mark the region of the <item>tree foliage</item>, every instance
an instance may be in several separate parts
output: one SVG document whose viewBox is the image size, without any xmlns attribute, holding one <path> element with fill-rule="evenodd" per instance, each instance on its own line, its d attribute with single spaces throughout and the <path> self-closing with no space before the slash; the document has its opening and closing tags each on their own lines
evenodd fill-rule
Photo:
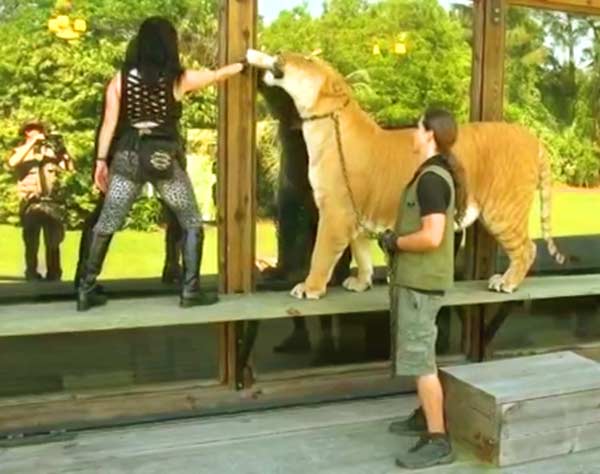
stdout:
<svg viewBox="0 0 600 474">
<path fill-rule="evenodd" d="M 63 193 L 68 210 L 68 227 L 78 227 L 95 202 L 91 180 L 91 170 L 94 134 L 100 118 L 103 87 L 121 65 L 126 45 L 135 34 L 142 20 L 151 15 L 168 16 L 176 25 L 180 34 L 180 47 L 184 64 L 188 67 L 214 67 L 216 61 L 218 21 L 215 2 L 211 0 L 139 0 L 127 3 L 127 8 L 120 0 L 89 0 L 76 2 L 71 16 L 85 18 L 89 26 L 88 32 L 79 40 L 68 42 L 56 38 L 47 29 L 47 21 L 60 7 L 60 3 L 49 0 L 30 0 L 26 2 L 4 2 L 0 14 L 0 55 L 3 59 L 0 65 L 0 148 L 5 155 L 23 139 L 16 134 L 22 123 L 32 118 L 41 119 L 64 135 L 67 149 L 75 159 L 76 173 L 64 177 Z M 216 93 L 208 88 L 185 103 L 183 122 L 184 129 L 216 127 Z M 14 178 L 6 167 L 0 171 L 0 222 L 14 222 L 17 208 Z M 129 225 L 135 229 L 154 225 L 159 217 L 158 207 L 149 200 L 137 202 L 132 215 L 145 217 L 131 219 Z"/>
<path fill-rule="evenodd" d="M 472 8 L 457 4 L 448 12 L 434 0 L 382 0 L 375 2 L 360 0 L 326 0 L 322 17 L 312 18 L 305 3 L 283 13 L 261 32 L 260 45 L 269 51 L 291 50 L 310 53 L 316 50 L 346 76 L 353 85 L 357 99 L 381 123 L 388 126 L 413 122 L 429 104 L 451 109 L 462 122 L 468 120 L 472 54 Z M 599 137 L 600 68 L 600 20 L 528 8 L 510 7 L 508 19 L 505 67 L 505 120 L 521 122 L 541 135 L 550 150 L 556 179 L 577 186 L 600 185 Z M 398 55 L 390 52 L 402 34 L 405 38 L 406 54 Z M 372 54 L 375 43 L 381 48 L 381 55 Z"/>
<path fill-rule="evenodd" d="M 183 61 L 187 67 L 215 66 L 218 36 L 217 5 L 216 0 L 139 0 L 125 4 L 119 0 L 79 0 L 75 2 L 48 0 L 4 0 L 0 5 L 0 151 L 6 155 L 20 140 L 16 133 L 23 122 L 34 117 L 45 120 L 64 135 L 68 150 L 74 156 L 77 172 L 64 178 L 64 197 L 68 210 L 68 226 L 78 227 L 96 200 L 90 179 L 94 131 L 99 121 L 102 89 L 120 65 L 127 44 L 145 17 L 158 14 L 169 17 L 178 27 Z M 472 54 L 472 8 L 457 5 L 449 11 L 441 7 L 436 0 L 324 0 L 324 13 L 315 19 L 304 2 L 281 13 L 275 21 L 259 28 L 259 45 L 270 52 L 285 50 L 319 54 L 343 73 L 354 88 L 358 101 L 384 125 L 391 126 L 413 122 L 429 104 L 447 107 L 462 121 L 468 121 Z M 600 20 L 589 18 L 512 6 L 509 10 L 505 67 L 505 119 L 525 124 L 537 132 L 549 146 L 556 178 L 566 183 L 583 186 L 597 185 L 600 180 L 599 144 L 600 134 Z M 216 93 L 210 88 L 185 103 L 183 129 L 216 127 Z M 65 42 L 48 33 L 47 20 L 68 3 L 75 4 L 71 15 L 85 18 L 90 28 L 79 41 Z M 259 140 L 261 163 L 261 202 L 273 195 L 276 165 L 275 140 L 267 134 Z M 0 222 L 16 222 L 18 209 L 14 177 L 4 165 L 0 169 Z M 139 201 L 128 225 L 141 228 L 156 224 L 160 214 L 153 198 Z M 407 54 L 393 54 L 396 43 L 405 44 Z M 262 203 L 261 208 L 268 214 L 269 204 Z M 379 47 L 382 54 L 374 54 L 374 45 Z"/>
<path fill-rule="evenodd" d="M 305 4 L 284 12 L 261 33 L 260 45 L 269 51 L 287 50 L 308 53 L 318 51 L 353 83 L 357 100 L 383 124 L 390 126 L 412 122 L 417 119 L 427 105 L 433 104 L 450 108 L 464 121 L 468 116 L 471 61 L 471 49 L 460 18 L 443 9 L 436 0 L 386 0 L 374 3 L 361 0 L 329 0 L 325 2 L 324 14 L 318 19 L 312 19 Z M 396 42 L 400 41 L 403 34 L 408 54 L 398 55 L 393 52 Z M 373 55 L 373 46 L 380 45 L 381 55 Z"/>
</svg>

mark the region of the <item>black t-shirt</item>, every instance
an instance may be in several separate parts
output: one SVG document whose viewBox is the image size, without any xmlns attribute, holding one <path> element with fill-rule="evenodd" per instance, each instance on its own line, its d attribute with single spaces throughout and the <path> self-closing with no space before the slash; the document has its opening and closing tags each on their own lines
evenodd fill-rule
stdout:
<svg viewBox="0 0 600 474">
<path fill-rule="evenodd" d="M 421 217 L 433 214 L 445 214 L 450 204 L 451 194 L 451 189 L 447 182 L 440 176 L 433 172 L 426 172 L 420 178 L 417 187 L 417 196 L 419 204 Z M 415 179 L 419 175 L 422 169 L 428 166 L 437 165 L 442 167 L 451 172 L 446 159 L 441 154 L 430 158 L 424 162 L 415 175 Z"/>
</svg>

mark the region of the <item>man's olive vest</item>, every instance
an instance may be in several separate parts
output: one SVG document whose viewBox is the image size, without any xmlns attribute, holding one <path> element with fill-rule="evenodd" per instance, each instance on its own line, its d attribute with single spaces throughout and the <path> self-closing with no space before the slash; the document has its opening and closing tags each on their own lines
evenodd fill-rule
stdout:
<svg viewBox="0 0 600 474">
<path fill-rule="evenodd" d="M 424 173 L 432 172 L 443 178 L 450 185 L 451 195 L 450 202 L 446 212 L 446 219 L 444 235 L 440 246 L 434 250 L 425 252 L 412 252 L 398 251 L 392 261 L 392 272 L 390 281 L 393 285 L 431 291 L 447 290 L 453 285 L 454 275 L 454 225 L 455 195 L 453 179 L 449 171 L 438 165 L 428 165 L 423 168 L 404 192 L 401 200 L 395 227 L 396 234 L 400 236 L 414 233 L 421 229 L 421 213 L 417 193 L 418 183 Z"/>
</svg>

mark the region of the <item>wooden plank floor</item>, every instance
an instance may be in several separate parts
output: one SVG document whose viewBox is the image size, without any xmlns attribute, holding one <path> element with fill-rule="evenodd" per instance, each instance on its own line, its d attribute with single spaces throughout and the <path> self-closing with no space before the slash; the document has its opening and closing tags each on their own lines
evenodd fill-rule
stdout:
<svg viewBox="0 0 600 474">
<path fill-rule="evenodd" d="M 281 409 L 259 412 L 78 433 L 73 440 L 37 445 L 0 449 L 0 470 L 1 474 L 132 473 L 157 474 L 305 474 L 309 473 L 344 474 L 376 474 L 405 472 L 393 466 L 394 455 L 412 444 L 415 439 L 398 437 L 387 433 L 387 423 L 396 416 L 408 414 L 415 404 L 413 395 Z M 600 450 L 594 450 L 501 469 L 480 463 L 463 448 L 459 448 L 459 457 L 453 465 L 418 471 L 428 474 L 599 474 Z"/>
<path fill-rule="evenodd" d="M 168 296 L 110 300 L 106 307 L 98 307 L 84 313 L 77 313 L 74 301 L 4 305 L 0 309 L 0 337 L 112 330 L 213 323 L 259 319 L 275 319 L 296 316 L 314 316 L 328 314 L 351 314 L 389 310 L 388 287 L 381 285 L 361 294 L 351 293 L 339 288 L 332 289 L 325 298 L 315 301 L 293 299 L 287 292 L 263 292 L 246 295 L 225 295 L 220 303 L 207 307 L 180 309 L 177 305 L 177 296 Z M 587 295 L 600 295 L 600 275 L 575 275 L 555 277 L 529 277 L 517 292 L 512 294 L 501 294 L 488 291 L 484 281 L 470 281 L 460 282 L 446 295 L 445 304 L 449 306 L 465 305 L 483 302 L 487 303 Z"/>
</svg>

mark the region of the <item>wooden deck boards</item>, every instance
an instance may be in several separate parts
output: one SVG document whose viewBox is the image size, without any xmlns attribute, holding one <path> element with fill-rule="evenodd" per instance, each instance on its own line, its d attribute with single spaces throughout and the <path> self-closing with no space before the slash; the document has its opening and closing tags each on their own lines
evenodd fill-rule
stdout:
<svg viewBox="0 0 600 474">
<path fill-rule="evenodd" d="M 378 286 L 367 292 L 356 295 L 338 288 L 332 289 L 325 298 L 317 301 L 295 300 L 285 292 L 265 292 L 246 295 L 224 295 L 220 303 L 212 306 L 187 309 L 179 309 L 176 296 L 167 296 L 109 300 L 108 306 L 96 308 L 84 313 L 75 312 L 75 302 L 69 301 L 7 305 L 0 307 L 0 337 L 130 329 L 168 326 L 202 324 L 258 319 L 263 320 L 299 316 L 314 316 L 326 314 L 348 314 L 379 311 L 385 311 L 389 308 L 387 286 Z M 600 275 L 576 275 L 556 277 L 534 277 L 527 279 L 521 288 L 513 294 L 501 294 L 487 291 L 484 281 L 459 282 L 446 296 L 446 305 L 451 306 L 587 295 L 600 295 Z"/>
<path fill-rule="evenodd" d="M 387 433 L 387 423 L 396 416 L 408 414 L 416 402 L 412 395 L 274 410 L 230 416 L 223 416 L 115 429 L 81 432 L 72 440 L 39 445 L 0 449 L 1 473 L 6 474 L 41 472 L 48 474 L 84 473 L 205 474 L 271 474 L 277 473 L 376 474 L 405 472 L 393 466 L 394 454 L 410 446 L 415 439 L 398 437 Z M 420 471 L 429 474 L 596 474 L 600 461 L 600 449 L 502 469 L 480 463 L 461 447 L 458 459 L 453 465 Z"/>
</svg>

